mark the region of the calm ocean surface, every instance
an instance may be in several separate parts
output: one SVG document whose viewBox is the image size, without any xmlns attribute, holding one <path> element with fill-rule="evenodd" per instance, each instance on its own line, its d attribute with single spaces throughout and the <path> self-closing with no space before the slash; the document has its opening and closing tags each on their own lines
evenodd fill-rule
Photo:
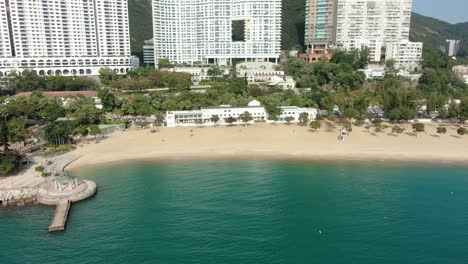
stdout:
<svg viewBox="0 0 468 264">
<path fill-rule="evenodd" d="M 39 205 L 27 207 L 0 209 L 0 264 L 15 263 L 180 263 L 358 263 L 468 263 L 468 167 L 443 166 L 335 163 L 300 163 L 253 161 L 227 161 L 205 162 L 192 162 L 149 164 L 127 164 L 82 172 L 82 176 L 98 183 L 98 194 L 89 200 L 73 205 L 66 232 L 51 234 L 46 231 L 55 209 Z"/>
</svg>

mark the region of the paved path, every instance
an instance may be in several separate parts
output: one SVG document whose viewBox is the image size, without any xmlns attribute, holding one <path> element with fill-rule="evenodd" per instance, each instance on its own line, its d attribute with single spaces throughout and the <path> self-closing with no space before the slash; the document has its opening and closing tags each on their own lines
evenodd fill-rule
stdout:
<svg viewBox="0 0 468 264">
<path fill-rule="evenodd" d="M 44 179 L 39 172 L 35 172 L 35 167 L 40 165 L 43 159 L 37 156 L 28 167 L 11 176 L 5 177 L 0 178 L 0 190 L 18 189 L 27 188 L 31 188 L 35 187 L 45 180 Z"/>
</svg>

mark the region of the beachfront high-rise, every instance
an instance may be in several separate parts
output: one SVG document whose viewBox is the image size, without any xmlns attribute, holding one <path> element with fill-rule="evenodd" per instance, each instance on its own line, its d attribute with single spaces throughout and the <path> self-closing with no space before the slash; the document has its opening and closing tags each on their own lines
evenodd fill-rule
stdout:
<svg viewBox="0 0 468 264">
<path fill-rule="evenodd" d="M 306 5 L 305 38 L 305 44 L 309 52 L 315 54 L 322 54 L 326 53 L 331 44 L 332 46 L 335 38 L 336 12 L 336 8 L 337 0 L 306 0 Z"/>
<path fill-rule="evenodd" d="M 248 61 L 268 61 L 277 62 L 280 56 L 281 42 L 281 0 L 153 0 L 153 21 L 155 56 L 155 65 L 161 59 L 166 59 L 174 63 L 229 65 L 233 60 Z"/>
<path fill-rule="evenodd" d="M 26 69 L 34 70 L 40 75 L 97 75 L 101 67 L 108 67 L 119 73 L 125 73 L 131 66 L 130 51 L 130 41 L 127 0 L 0 0 L 0 76 L 4 76 L 7 72 L 16 71 L 20 72 Z"/>
<path fill-rule="evenodd" d="M 412 7 L 412 0 L 307 0 L 306 38 L 305 43 L 309 48 L 314 43 L 320 43 L 320 37 L 324 37 L 324 40 L 335 45 L 337 47 L 349 50 L 367 47 L 370 49 L 370 60 L 376 62 L 384 60 L 393 59 L 401 66 L 406 66 L 413 67 L 418 65 L 422 58 L 422 43 L 409 42 L 409 37 Z"/>
</svg>

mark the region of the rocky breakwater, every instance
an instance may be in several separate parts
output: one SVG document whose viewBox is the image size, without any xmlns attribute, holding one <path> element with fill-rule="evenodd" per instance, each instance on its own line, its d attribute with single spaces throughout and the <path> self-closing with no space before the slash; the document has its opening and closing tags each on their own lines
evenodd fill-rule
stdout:
<svg viewBox="0 0 468 264">
<path fill-rule="evenodd" d="M 27 204 L 35 203 L 37 199 L 37 194 L 38 190 L 35 186 L 31 188 L 6 189 L 0 189 L 0 205 L 1 207 L 12 206 L 23 206 Z"/>
</svg>

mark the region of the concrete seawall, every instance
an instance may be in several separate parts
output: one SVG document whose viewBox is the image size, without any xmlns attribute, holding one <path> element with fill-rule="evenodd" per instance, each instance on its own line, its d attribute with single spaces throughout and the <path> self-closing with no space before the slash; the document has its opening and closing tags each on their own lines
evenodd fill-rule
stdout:
<svg viewBox="0 0 468 264">
<path fill-rule="evenodd" d="M 0 189 L 0 205 L 1 207 L 12 206 L 23 206 L 27 204 L 31 204 L 36 202 L 37 200 L 37 187 L 34 187 L 30 188 L 8 189 L 1 190 L 3 189 Z"/>
</svg>

